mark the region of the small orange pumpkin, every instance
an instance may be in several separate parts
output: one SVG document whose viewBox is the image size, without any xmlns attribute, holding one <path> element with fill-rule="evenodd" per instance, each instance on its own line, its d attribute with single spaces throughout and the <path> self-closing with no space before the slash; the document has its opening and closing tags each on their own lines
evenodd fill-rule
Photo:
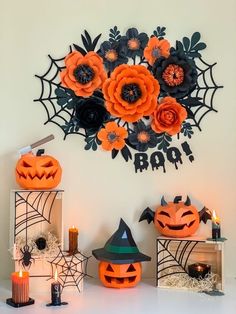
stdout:
<svg viewBox="0 0 236 314">
<path fill-rule="evenodd" d="M 58 161 L 54 157 L 47 155 L 41 155 L 45 150 L 39 150 L 36 155 L 36 156 L 32 153 L 25 154 L 21 156 L 17 163 L 15 171 L 16 181 L 22 188 L 27 189 L 37 190 L 44 189 L 51 189 L 56 187 L 60 183 L 62 170 L 60 165 Z"/>
<path fill-rule="evenodd" d="M 102 283 L 105 287 L 112 288 L 127 288 L 136 286 L 141 279 L 142 268 L 141 263 L 137 262 L 136 263 L 124 264 L 114 264 L 109 262 L 103 261 L 102 260 L 99 264 L 99 277 Z"/>
<path fill-rule="evenodd" d="M 199 226 L 200 220 L 198 211 L 195 206 L 191 205 L 191 202 L 188 196 L 185 202 L 180 201 L 181 197 L 175 197 L 174 202 L 166 202 L 162 196 L 161 205 L 156 210 L 154 218 L 154 222 L 155 226 L 160 233 L 165 236 L 170 237 L 186 237 L 190 236 L 195 233 Z"/>
</svg>

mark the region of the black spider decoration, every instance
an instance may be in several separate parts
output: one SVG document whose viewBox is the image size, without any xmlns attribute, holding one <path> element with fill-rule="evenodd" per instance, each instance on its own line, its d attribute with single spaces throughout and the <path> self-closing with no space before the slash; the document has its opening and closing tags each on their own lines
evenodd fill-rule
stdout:
<svg viewBox="0 0 236 314">
<path fill-rule="evenodd" d="M 30 267 L 32 263 L 35 259 L 32 256 L 32 254 L 33 248 L 30 249 L 29 245 L 27 244 L 22 248 L 24 249 L 20 249 L 21 253 L 22 253 L 22 257 L 19 261 L 19 263 L 21 263 L 24 268 L 26 268 Z"/>
</svg>

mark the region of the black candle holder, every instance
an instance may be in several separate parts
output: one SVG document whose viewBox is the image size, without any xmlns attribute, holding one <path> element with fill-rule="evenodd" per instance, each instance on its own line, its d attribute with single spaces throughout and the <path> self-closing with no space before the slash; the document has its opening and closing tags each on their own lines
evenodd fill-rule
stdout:
<svg viewBox="0 0 236 314">
<path fill-rule="evenodd" d="M 193 263 L 195 264 L 188 265 L 188 275 L 193 278 L 195 278 L 199 280 L 204 279 L 211 271 L 211 266 L 207 264 L 199 263 Z"/>
<path fill-rule="evenodd" d="M 57 304 L 51 303 L 45 305 L 49 307 L 50 306 L 57 306 L 68 305 L 68 302 L 61 302 Z"/>
<path fill-rule="evenodd" d="M 29 301 L 24 303 L 15 303 L 12 298 L 8 298 L 7 300 L 6 298 L 6 304 L 7 304 L 13 307 L 17 308 L 26 306 L 31 305 L 35 303 L 35 300 L 31 298 L 29 298 Z"/>
</svg>

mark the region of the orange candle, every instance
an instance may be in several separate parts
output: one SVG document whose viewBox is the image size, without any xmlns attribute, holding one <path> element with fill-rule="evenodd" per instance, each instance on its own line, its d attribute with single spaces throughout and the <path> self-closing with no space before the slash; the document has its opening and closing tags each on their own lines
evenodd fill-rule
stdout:
<svg viewBox="0 0 236 314">
<path fill-rule="evenodd" d="M 73 227 L 69 229 L 69 253 L 72 254 L 76 253 L 78 249 L 78 229 L 73 226 Z"/>
<path fill-rule="evenodd" d="M 12 286 L 12 298 L 13 302 L 18 304 L 21 303 L 27 303 L 29 300 L 29 273 L 27 272 L 23 272 L 20 270 L 19 272 L 15 272 L 11 274 Z"/>
</svg>

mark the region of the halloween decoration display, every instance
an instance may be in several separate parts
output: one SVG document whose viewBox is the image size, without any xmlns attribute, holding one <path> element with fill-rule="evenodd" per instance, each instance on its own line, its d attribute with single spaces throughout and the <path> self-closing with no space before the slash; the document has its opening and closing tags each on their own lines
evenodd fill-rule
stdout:
<svg viewBox="0 0 236 314">
<path fill-rule="evenodd" d="M 173 202 L 166 202 L 163 195 L 161 200 L 161 204 L 154 213 L 150 208 L 146 208 L 143 212 L 139 220 L 141 221 L 146 219 L 149 224 L 152 220 L 156 228 L 157 228 L 158 232 L 165 236 L 170 237 L 178 237 L 176 238 L 187 237 L 192 235 L 197 231 L 200 221 L 200 217 L 206 224 L 206 218 L 211 219 L 211 214 L 209 210 L 204 207 L 199 213 L 196 207 L 192 205 L 189 197 L 188 196 L 185 202 L 181 201 L 182 197 L 180 196 L 176 196 Z"/>
<path fill-rule="evenodd" d="M 15 173 L 17 182 L 22 188 L 27 189 L 37 190 L 44 189 L 51 189 L 56 187 L 60 183 L 62 170 L 60 165 L 58 161 L 54 157 L 46 155 L 43 156 L 44 150 L 39 150 L 35 156 L 32 152 L 21 156 L 17 163 Z"/>
<path fill-rule="evenodd" d="M 119 225 L 117 230 L 110 238 L 105 244 L 104 248 L 97 249 L 92 251 L 92 254 L 100 261 L 99 266 L 99 277 L 102 283 L 105 287 L 112 288 L 127 288 L 136 286 L 140 280 L 142 271 L 141 265 L 140 261 L 149 261 L 152 259 L 148 256 L 140 253 L 134 240 L 132 236 L 131 231 L 122 218 Z"/>
<path fill-rule="evenodd" d="M 113 159 L 120 155 L 127 161 L 133 160 L 136 172 L 147 170 L 150 163 L 152 170 L 162 168 L 165 173 L 167 160 L 177 168 L 183 163 L 183 157 L 188 158 L 191 163 L 195 159 L 188 141 L 194 135 L 194 129 L 201 131 L 201 121 L 210 112 L 216 112 L 214 101 L 215 92 L 222 87 L 216 84 L 213 75 L 213 69 L 216 63 L 210 64 L 203 60 L 202 52 L 206 47 L 199 32 L 195 32 L 190 38 L 184 37 L 173 45 L 166 38 L 166 28 L 158 26 L 150 35 L 140 31 L 134 27 L 130 28 L 123 35 L 115 25 L 109 32 L 109 38 L 101 39 L 102 33 L 92 39 L 89 33 L 85 30 L 81 36 L 83 45 L 77 44 L 70 46 L 69 53 L 64 57 L 55 59 L 49 55 L 51 65 L 44 75 L 35 75 L 40 80 L 42 88 L 39 98 L 34 100 L 43 105 L 47 113 L 47 119 L 45 123 L 51 122 L 59 126 L 64 133 L 64 140 L 70 134 L 78 134 L 84 138 L 86 150 L 96 151 L 98 147 L 111 153 Z M 155 149 L 149 158 L 147 153 L 149 149 Z M 25 172 L 19 171 L 20 176 Z"/>
<path fill-rule="evenodd" d="M 56 257 L 47 261 L 51 264 L 51 278 L 54 278 L 54 275 L 57 269 L 58 277 L 57 281 L 61 284 L 61 293 L 64 288 L 71 287 L 71 286 L 76 287 L 80 293 L 80 283 L 85 276 L 92 277 L 87 274 L 87 267 L 88 261 L 90 257 L 87 256 L 78 251 L 77 253 L 68 255 L 68 252 L 63 252 L 59 246 L 59 251 Z"/>
</svg>

